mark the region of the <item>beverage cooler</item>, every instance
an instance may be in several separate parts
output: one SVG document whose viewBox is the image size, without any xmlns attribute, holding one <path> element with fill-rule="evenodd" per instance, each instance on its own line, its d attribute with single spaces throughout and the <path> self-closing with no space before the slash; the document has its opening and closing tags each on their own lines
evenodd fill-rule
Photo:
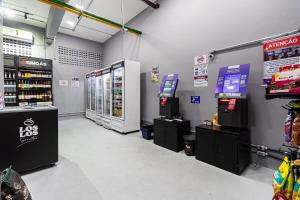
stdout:
<svg viewBox="0 0 300 200">
<path fill-rule="evenodd" d="M 92 72 L 86 75 L 87 81 L 87 100 L 86 117 L 88 118 L 95 121 L 96 119 L 96 80 L 95 71 Z"/>
<path fill-rule="evenodd" d="M 4 86 L 5 106 L 22 106 L 31 104 L 42 105 L 53 105 L 52 84 L 52 62 L 51 60 L 28 57 L 23 57 L 7 55 L 4 55 Z"/>
<path fill-rule="evenodd" d="M 4 92 L 5 106 L 17 106 L 18 104 L 18 100 L 17 95 L 18 97 L 17 78 L 18 70 L 16 62 L 15 57 L 10 55 L 4 55 Z"/>
<path fill-rule="evenodd" d="M 95 80 L 96 84 L 95 86 L 96 104 L 96 110 L 95 119 L 94 119 L 97 124 L 102 125 L 103 107 L 103 85 L 102 70 L 97 70 L 99 71 L 95 71 Z"/>
<path fill-rule="evenodd" d="M 140 128 L 140 63 L 133 61 L 127 60 L 117 62 L 111 65 L 112 72 L 112 101 L 111 108 L 112 106 L 111 123 L 111 128 L 119 132 L 124 133 L 128 133 L 138 131 Z"/>
<path fill-rule="evenodd" d="M 111 87 L 112 82 L 111 73 L 111 68 L 109 67 L 102 69 L 103 88 L 103 107 L 102 124 L 103 126 L 110 129 L 111 127 L 111 123 L 110 125 L 111 119 L 111 91 L 112 85 Z"/>
<path fill-rule="evenodd" d="M 128 133 L 138 131 L 140 128 L 140 64 L 137 62 L 127 60 L 123 61 L 120 61 L 113 64 L 109 67 L 97 71 L 95 77 L 96 87 L 95 91 L 96 97 L 96 116 L 92 117 L 93 120 L 107 128 L 115 130 L 122 133 Z M 91 74 L 87 75 L 88 95 L 88 99 L 93 98 L 92 83 Z M 88 109 L 87 108 L 87 113 L 91 113 L 92 108 Z M 91 99 L 87 104 L 88 108 L 92 101 Z M 89 114 L 87 114 L 87 118 L 91 118 Z"/>
</svg>

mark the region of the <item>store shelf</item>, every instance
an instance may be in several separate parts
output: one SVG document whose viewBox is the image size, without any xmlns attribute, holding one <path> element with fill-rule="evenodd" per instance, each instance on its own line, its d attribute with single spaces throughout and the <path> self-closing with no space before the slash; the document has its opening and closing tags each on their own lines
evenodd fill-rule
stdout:
<svg viewBox="0 0 300 200">
<path fill-rule="evenodd" d="M 25 88 L 27 89 L 23 88 L 19 88 L 19 91 L 47 91 L 52 89 L 50 88 Z"/>
<path fill-rule="evenodd" d="M 16 81 L 16 78 L 4 78 L 5 81 Z"/>
<path fill-rule="evenodd" d="M 33 99 L 27 100 L 23 100 L 19 99 L 19 102 L 26 102 L 30 103 L 41 102 L 50 102 L 53 100 L 51 99 L 47 100 Z"/>
<path fill-rule="evenodd" d="M 279 93 L 275 94 L 266 94 L 265 97 L 267 100 L 278 98 L 283 99 L 300 99 L 300 94 L 292 94 L 282 93 Z"/>
<path fill-rule="evenodd" d="M 50 81 L 53 79 L 51 78 L 18 78 L 19 80 L 23 80 L 36 81 Z"/>
</svg>

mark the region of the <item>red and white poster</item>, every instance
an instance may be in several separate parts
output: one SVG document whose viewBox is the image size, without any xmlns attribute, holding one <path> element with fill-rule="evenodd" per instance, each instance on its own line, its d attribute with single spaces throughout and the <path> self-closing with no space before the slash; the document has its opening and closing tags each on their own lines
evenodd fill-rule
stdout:
<svg viewBox="0 0 300 200">
<path fill-rule="evenodd" d="M 269 85 L 272 81 L 272 76 L 280 72 L 280 69 L 282 69 L 288 66 L 292 66 L 300 64 L 300 35 L 294 35 L 296 36 L 291 36 L 279 39 L 266 42 L 263 44 L 264 58 L 264 74 L 263 81 L 264 85 Z"/>
<path fill-rule="evenodd" d="M 208 56 L 206 55 L 201 55 L 199 56 L 195 56 L 194 59 L 194 77 L 193 75 L 194 81 L 194 87 L 204 87 L 208 86 Z"/>
</svg>

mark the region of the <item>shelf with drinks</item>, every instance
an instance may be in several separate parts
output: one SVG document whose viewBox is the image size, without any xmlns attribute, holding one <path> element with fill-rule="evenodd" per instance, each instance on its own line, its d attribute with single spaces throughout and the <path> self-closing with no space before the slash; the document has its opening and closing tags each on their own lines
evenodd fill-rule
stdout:
<svg viewBox="0 0 300 200">
<path fill-rule="evenodd" d="M 51 81 L 29 81 L 19 80 L 18 85 L 19 90 L 28 90 L 32 89 L 35 90 L 42 89 L 46 89 L 50 90 L 52 86 L 51 83 Z"/>
<path fill-rule="evenodd" d="M 4 98 L 6 106 L 8 104 L 16 104 L 17 102 L 17 98 L 16 93 L 8 92 L 4 92 Z"/>
<path fill-rule="evenodd" d="M 7 80 L 15 80 L 16 78 L 16 71 L 15 70 L 11 70 L 5 69 L 4 74 L 4 79 Z"/>
<path fill-rule="evenodd" d="M 24 80 L 31 79 L 52 79 L 52 73 L 47 71 L 27 71 L 23 70 L 25 71 L 19 71 L 18 74 L 18 78 L 21 79 L 26 79 Z"/>
<path fill-rule="evenodd" d="M 19 97 L 18 95 L 19 102 L 43 102 L 50 101 L 52 100 L 52 96 L 50 92 L 19 92 Z"/>
<path fill-rule="evenodd" d="M 113 111 L 113 115 L 114 117 L 118 117 L 118 118 L 122 117 L 122 110 L 123 112 L 122 108 L 114 108 Z"/>
</svg>

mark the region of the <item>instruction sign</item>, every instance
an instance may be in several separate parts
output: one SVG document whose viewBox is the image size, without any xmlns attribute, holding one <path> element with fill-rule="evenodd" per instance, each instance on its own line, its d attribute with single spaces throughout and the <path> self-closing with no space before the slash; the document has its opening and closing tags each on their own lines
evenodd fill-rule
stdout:
<svg viewBox="0 0 300 200">
<path fill-rule="evenodd" d="M 204 87 L 208 86 L 208 62 L 207 55 L 201 55 L 199 56 L 195 56 L 194 61 L 194 77 L 193 75 L 194 83 L 194 87 Z"/>
<path fill-rule="evenodd" d="M 191 103 L 194 104 L 200 104 L 200 96 L 191 96 Z"/>
<path fill-rule="evenodd" d="M 266 85 L 270 84 L 270 83 L 272 79 L 272 75 L 273 75 L 281 70 L 279 69 L 286 66 L 291 66 L 293 65 L 300 64 L 300 35 L 294 35 L 296 36 L 292 36 L 266 42 L 263 44 L 264 58 L 264 71 L 263 84 Z"/>
</svg>

